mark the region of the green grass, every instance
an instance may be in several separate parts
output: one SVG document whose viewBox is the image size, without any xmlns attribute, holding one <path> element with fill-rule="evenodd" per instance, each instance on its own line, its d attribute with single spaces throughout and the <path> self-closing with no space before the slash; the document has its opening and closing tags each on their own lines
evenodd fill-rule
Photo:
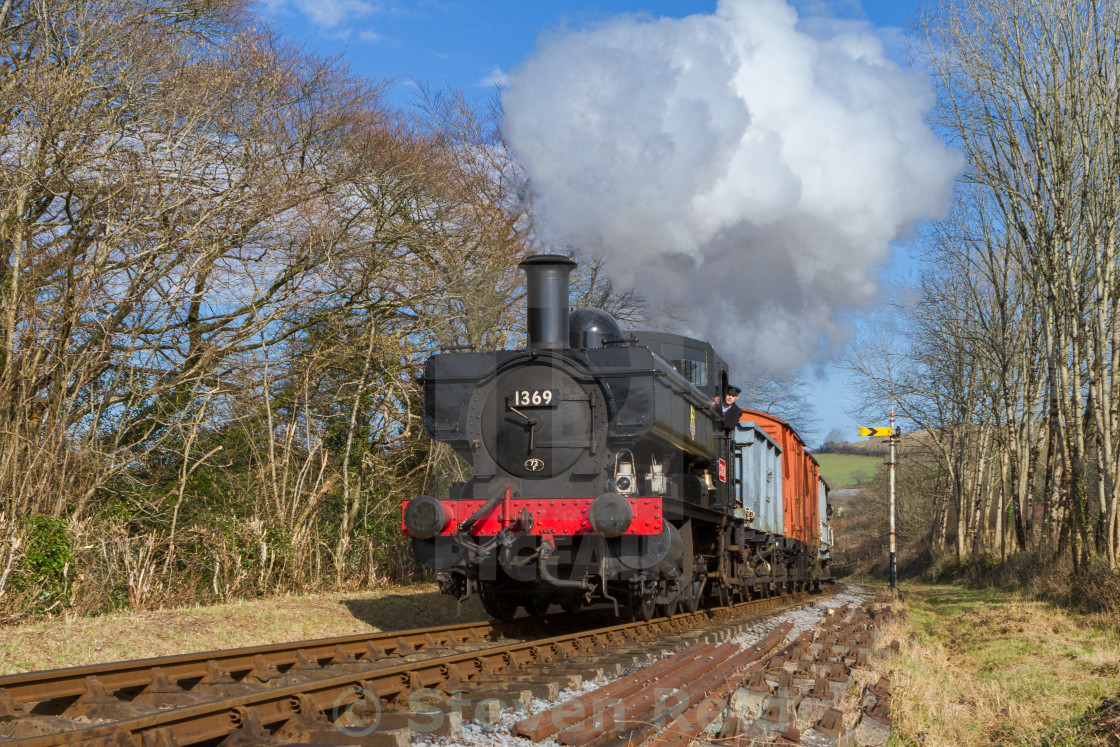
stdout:
<svg viewBox="0 0 1120 747">
<path fill-rule="evenodd" d="M 1075 615 L 1041 602 L 1028 601 L 1006 592 L 951 587 L 906 585 L 909 628 L 890 632 L 903 640 L 903 651 L 896 676 L 899 684 L 894 745 L 1104 745 L 1107 740 L 1096 732 L 1091 714 L 1102 698 L 1120 692 L 1120 636 L 1115 626 Z M 910 641 L 909 630 L 918 635 Z"/>
<path fill-rule="evenodd" d="M 882 457 L 845 454 L 814 454 L 821 467 L 822 474 L 831 489 L 837 489 L 857 487 L 868 484 L 881 466 L 884 460 Z"/>
</svg>

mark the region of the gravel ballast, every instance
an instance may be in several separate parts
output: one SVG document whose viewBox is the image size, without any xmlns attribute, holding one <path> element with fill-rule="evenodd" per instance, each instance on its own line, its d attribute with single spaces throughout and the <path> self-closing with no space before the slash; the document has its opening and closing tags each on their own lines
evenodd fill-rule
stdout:
<svg viewBox="0 0 1120 747">
<path fill-rule="evenodd" d="M 816 628 L 828 611 L 848 605 L 856 606 L 870 599 L 871 594 L 849 585 L 841 585 L 839 592 L 801 608 L 779 613 L 761 620 L 730 640 L 744 649 L 755 644 L 778 625 L 788 622 L 793 625 L 785 640 L 790 641 L 805 632 Z M 413 733 L 413 744 L 428 747 L 448 747 L 460 745 L 493 747 L 536 744 L 550 747 L 557 744 L 552 738 L 536 742 L 510 735 L 513 726 L 527 715 L 523 710 L 504 709 L 495 724 L 463 723 L 461 736 L 425 738 Z M 546 710 L 566 701 L 610 684 L 620 677 L 608 677 L 583 683 L 580 687 L 563 689 L 555 700 L 534 699 L 531 710 L 534 714 Z M 654 659 L 622 673 L 622 677 L 642 669 L 660 659 Z"/>
</svg>

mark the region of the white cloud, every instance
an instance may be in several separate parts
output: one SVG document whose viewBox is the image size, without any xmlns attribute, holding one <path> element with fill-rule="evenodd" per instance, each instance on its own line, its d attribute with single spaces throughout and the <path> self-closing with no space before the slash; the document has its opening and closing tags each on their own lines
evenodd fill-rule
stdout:
<svg viewBox="0 0 1120 747">
<path fill-rule="evenodd" d="M 917 221 L 938 215 L 947 205 L 957 161 L 925 124 L 922 115 L 933 99 L 923 76 L 893 63 L 870 26 L 857 22 L 800 24 L 796 12 L 781 0 L 721 0 L 715 14 L 655 20 L 621 16 L 593 29 L 554 35 L 508 76 L 504 130 L 532 179 L 539 201 L 538 222 L 547 241 L 602 253 L 615 277 L 634 282 L 651 298 L 691 310 L 690 332 L 714 342 L 734 363 L 782 370 L 823 358 L 846 340 L 845 311 L 877 299 L 877 272 L 889 256 L 890 241 L 907 235 Z"/>
<path fill-rule="evenodd" d="M 296 11 L 306 15 L 313 24 L 324 29 L 333 29 L 345 23 L 351 23 L 378 10 L 380 6 L 366 0 L 266 0 L 266 5 L 270 10 L 282 12 Z"/>
<path fill-rule="evenodd" d="M 366 42 L 375 43 L 382 41 L 385 37 L 383 35 L 371 30 L 364 30 L 358 33 L 358 35 L 361 40 Z"/>
<path fill-rule="evenodd" d="M 476 84 L 478 87 L 493 88 L 497 87 L 504 88 L 507 83 L 507 74 L 499 67 L 494 67 L 487 76 L 482 79 Z"/>
</svg>

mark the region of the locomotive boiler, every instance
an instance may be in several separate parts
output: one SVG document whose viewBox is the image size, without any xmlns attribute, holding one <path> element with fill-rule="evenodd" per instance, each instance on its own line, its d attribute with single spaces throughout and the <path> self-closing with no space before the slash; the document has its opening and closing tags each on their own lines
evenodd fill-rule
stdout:
<svg viewBox="0 0 1120 747">
<path fill-rule="evenodd" d="M 521 263 L 527 287 L 527 346 L 518 350 L 442 352 L 427 360 L 423 377 L 425 431 L 433 439 L 447 443 L 470 465 L 470 480 L 450 485 L 446 496 L 419 496 L 403 504 L 402 525 L 420 562 L 435 571 L 442 591 L 462 600 L 477 592 L 490 615 L 508 620 L 520 608 L 542 615 L 555 603 L 570 611 L 603 600 L 647 620 L 657 611 L 671 615 L 679 605 L 692 612 L 709 599 L 719 602 L 817 585 L 827 576 L 827 551 L 821 549 L 818 499 L 827 491 L 789 426 L 761 414 L 728 432 L 711 403 L 728 387 L 728 367 L 707 342 L 665 333 L 624 331 L 608 313 L 591 307 L 569 312 L 569 276 L 577 263 L 561 255 L 533 255 Z M 750 472 L 760 439 L 768 440 L 781 468 L 791 473 L 770 492 L 786 499 L 778 520 L 755 526 L 770 509 Z"/>
</svg>

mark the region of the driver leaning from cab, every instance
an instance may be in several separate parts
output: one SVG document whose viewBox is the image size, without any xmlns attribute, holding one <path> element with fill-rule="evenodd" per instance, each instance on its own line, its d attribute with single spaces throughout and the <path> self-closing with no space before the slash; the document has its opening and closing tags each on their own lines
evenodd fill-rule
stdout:
<svg viewBox="0 0 1120 747">
<path fill-rule="evenodd" d="M 712 403 L 723 418 L 723 425 L 726 430 L 731 430 L 735 428 L 742 414 L 742 409 L 738 406 L 736 402 L 741 392 L 740 388 L 733 386 L 728 386 L 724 395 L 722 404 L 718 398 Z"/>
</svg>

